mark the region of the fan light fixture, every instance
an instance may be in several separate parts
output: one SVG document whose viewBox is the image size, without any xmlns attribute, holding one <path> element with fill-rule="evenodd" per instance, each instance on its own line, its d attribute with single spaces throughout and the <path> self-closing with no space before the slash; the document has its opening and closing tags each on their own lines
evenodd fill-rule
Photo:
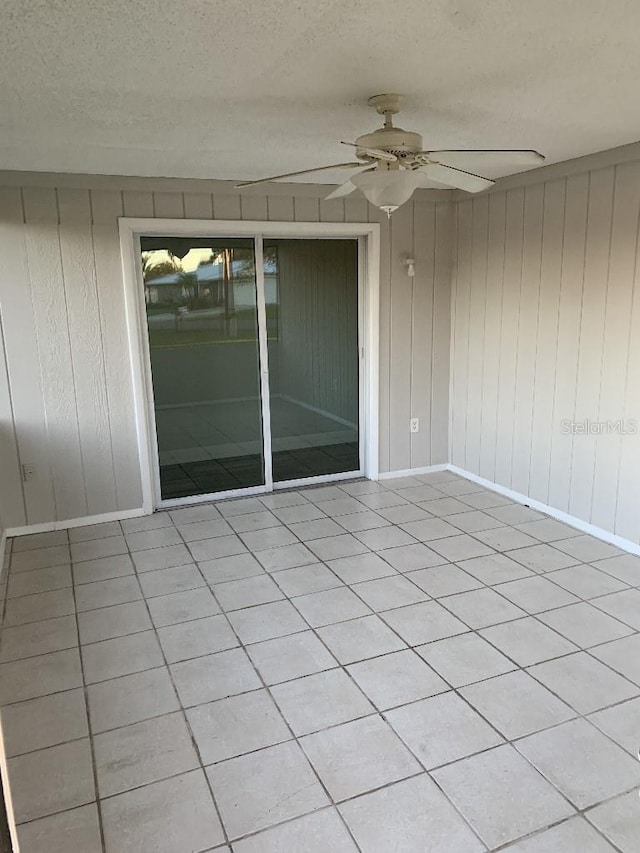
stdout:
<svg viewBox="0 0 640 853">
<path fill-rule="evenodd" d="M 422 185 L 423 179 L 419 172 L 404 170 L 387 170 L 383 171 L 366 171 L 352 177 L 351 181 L 364 195 L 371 204 L 386 212 L 388 217 L 399 207 L 407 202 L 411 197 L 416 189 Z"/>
<path fill-rule="evenodd" d="M 530 149 L 466 150 L 424 150 L 422 135 L 394 126 L 392 119 L 399 111 L 402 99 L 398 93 L 374 95 L 368 102 L 384 119 L 383 127 L 358 137 L 355 141 L 341 143 L 356 149 L 354 161 L 310 168 L 236 184 L 237 189 L 318 172 L 338 169 L 361 170 L 327 195 L 326 200 L 344 198 L 359 189 L 371 204 L 385 211 L 388 216 L 411 198 L 416 189 L 433 185 L 476 193 L 490 188 L 494 181 L 453 165 L 469 155 L 474 159 L 481 161 L 487 169 L 503 168 L 509 160 L 513 171 L 540 165 L 545 159 L 539 152 Z"/>
</svg>

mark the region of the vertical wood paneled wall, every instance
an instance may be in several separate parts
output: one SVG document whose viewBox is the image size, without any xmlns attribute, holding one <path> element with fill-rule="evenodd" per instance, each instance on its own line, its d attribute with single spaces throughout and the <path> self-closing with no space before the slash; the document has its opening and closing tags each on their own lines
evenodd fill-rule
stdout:
<svg viewBox="0 0 640 853">
<path fill-rule="evenodd" d="M 190 181 L 187 192 L 168 181 L 63 177 L 25 180 L 15 173 L 0 190 L 0 308 L 7 368 L 0 369 L 0 514 L 9 528 L 130 510 L 140 507 L 142 502 L 117 224 L 119 216 L 297 221 L 380 221 L 382 230 L 380 316 L 380 471 L 397 470 L 447 462 L 450 295 L 450 244 L 451 204 L 422 196 L 400 209 L 390 221 L 360 198 L 323 202 L 324 187 L 299 185 L 294 195 L 237 195 L 224 183 Z M 402 254 L 416 257 L 416 277 L 410 281 L 402 264 Z M 23 484 L 20 465 L 32 464 L 35 477 Z M 409 418 L 421 417 L 421 431 L 410 435 Z"/>
<path fill-rule="evenodd" d="M 452 306 L 451 463 L 637 543 L 640 539 L 640 432 L 622 434 L 607 426 L 577 427 L 593 434 L 569 433 L 566 422 L 597 424 L 640 419 L 640 275 L 638 233 L 640 205 L 640 162 L 629 162 L 458 202 L 454 214 L 454 258 Z"/>
</svg>

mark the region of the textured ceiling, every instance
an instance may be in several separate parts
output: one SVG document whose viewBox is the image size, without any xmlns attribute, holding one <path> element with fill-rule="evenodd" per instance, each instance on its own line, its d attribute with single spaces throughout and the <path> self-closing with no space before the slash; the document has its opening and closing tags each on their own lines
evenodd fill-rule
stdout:
<svg viewBox="0 0 640 853">
<path fill-rule="evenodd" d="M 245 179 L 351 159 L 350 151 L 338 143 L 376 128 L 379 117 L 365 104 L 369 95 L 390 90 L 405 93 L 406 102 L 398 124 L 423 133 L 426 148 L 534 147 L 554 162 L 636 141 L 640 136 L 640 52 L 637 48 L 640 14 L 639 0 L 352 0 L 177 0 L 2 0 L 0 18 L 0 168 L 112 174 Z M 320 173 L 310 179 L 325 183 L 345 180 L 346 173 Z"/>
</svg>

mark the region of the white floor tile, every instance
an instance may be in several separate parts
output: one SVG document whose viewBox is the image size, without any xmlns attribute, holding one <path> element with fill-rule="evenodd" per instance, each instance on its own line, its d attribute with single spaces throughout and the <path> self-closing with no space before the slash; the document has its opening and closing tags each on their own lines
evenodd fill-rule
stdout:
<svg viewBox="0 0 640 853">
<path fill-rule="evenodd" d="M 623 591 L 597 598 L 591 602 L 594 606 L 629 626 L 635 630 L 640 632 L 640 590 L 636 589 L 630 589 Z"/>
<path fill-rule="evenodd" d="M 638 808 L 638 796 L 637 791 L 633 791 L 601 805 L 587 812 L 586 816 L 588 820 L 613 842 L 622 853 L 636 853 L 638 836 L 637 812 Z"/>
<path fill-rule="evenodd" d="M 285 851 L 303 851 L 307 853 L 357 853 L 357 849 L 335 808 L 326 808 L 276 826 L 234 843 L 234 853 L 285 853 Z"/>
<path fill-rule="evenodd" d="M 94 739 L 96 769 L 100 796 L 104 797 L 119 793 L 197 768 L 198 760 L 182 713 L 176 713 L 137 723 L 98 735 Z"/>
<path fill-rule="evenodd" d="M 217 584 L 213 588 L 214 594 L 223 611 L 231 611 L 283 599 L 284 595 L 271 577 L 263 573 L 263 575 Z"/>
<path fill-rule="evenodd" d="M 460 531 L 442 519 L 437 518 L 433 518 L 422 521 L 403 523 L 400 527 L 416 539 L 423 542 L 436 540 L 457 535 Z"/>
<path fill-rule="evenodd" d="M 8 771 L 10 775 L 12 803 L 16 822 L 20 823 L 90 803 L 95 799 L 95 792 L 89 739 L 80 740 L 28 753 L 8 760 Z"/>
<path fill-rule="evenodd" d="M 266 549 L 256 553 L 257 558 L 267 572 L 274 572 L 299 566 L 303 566 L 317 562 L 317 557 L 304 545 L 298 542 L 298 544 Z"/>
<path fill-rule="evenodd" d="M 248 552 L 197 563 L 201 573 L 209 584 L 216 584 L 265 574 L 264 569 L 252 554 Z"/>
<path fill-rule="evenodd" d="M 239 644 L 225 616 L 218 615 L 159 628 L 158 633 L 159 641 L 168 662 L 174 663 L 232 648 Z"/>
<path fill-rule="evenodd" d="M 312 631 L 275 639 L 252 645 L 247 650 L 250 657 L 267 684 L 273 684 L 297 678 L 337 666 L 336 661 Z"/>
<path fill-rule="evenodd" d="M 173 664 L 169 667 L 182 704 L 185 708 L 250 691 L 261 687 L 260 681 L 244 650 L 236 648 Z"/>
<path fill-rule="evenodd" d="M 92 732 L 97 733 L 139 722 L 143 720 L 177 711 L 180 707 L 168 670 L 165 666 L 121 677 L 89 686 L 87 692 Z"/>
<path fill-rule="evenodd" d="M 204 578 L 195 565 L 182 566 L 169 568 L 141 574 L 139 580 L 143 593 L 146 598 L 170 594 L 200 587 L 207 586 Z"/>
<path fill-rule="evenodd" d="M 89 734 L 84 694 L 83 689 L 74 689 L 2 707 L 2 729 L 5 753 L 9 757 L 86 737 Z"/>
<path fill-rule="evenodd" d="M 356 584 L 352 587 L 357 594 L 374 612 L 378 612 L 417 603 L 428 599 L 429 597 L 423 590 L 414 584 L 406 576 L 397 575 Z"/>
<path fill-rule="evenodd" d="M 445 558 L 435 551 L 422 543 L 413 544 L 382 550 L 378 554 L 381 557 L 398 571 L 404 573 L 439 565 L 445 564 Z"/>
<path fill-rule="evenodd" d="M 7 627 L 35 622 L 75 613 L 75 603 L 72 589 L 68 587 L 57 590 L 30 595 L 13 599 L 7 600 L 5 607 L 4 624 Z"/>
<path fill-rule="evenodd" d="M 373 551 L 377 551 L 414 544 L 416 540 L 411 536 L 395 526 L 389 526 L 387 527 L 382 527 L 356 533 L 355 535 L 358 540 Z"/>
<path fill-rule="evenodd" d="M 448 561 L 458 561 L 485 556 L 494 553 L 493 549 L 481 542 L 476 538 L 464 533 L 457 532 L 456 534 L 432 541 L 430 547 Z"/>
<path fill-rule="evenodd" d="M 581 714 L 586 714 L 615 704 L 626 699 L 632 698 L 640 694 L 640 688 L 630 682 L 584 652 L 579 652 L 532 666 L 528 671 L 535 677 Z"/>
<path fill-rule="evenodd" d="M 233 555 L 242 553 L 247 550 L 240 538 L 236 535 L 225 536 L 190 542 L 188 547 L 193 559 L 199 562 Z"/>
<path fill-rule="evenodd" d="M 534 572 L 543 573 L 565 568 L 580 561 L 555 547 L 564 543 L 554 543 L 554 546 L 543 543 L 523 548 L 519 548 L 508 552 L 508 556 Z"/>
<path fill-rule="evenodd" d="M 81 584 L 105 580 L 134 574 L 134 569 L 131 557 L 127 554 L 112 556 L 104 557 L 75 564 L 73 567 L 73 576 L 75 584 Z"/>
<path fill-rule="evenodd" d="M 272 694 L 280 709 L 296 736 L 300 736 L 371 714 L 375 713 L 375 709 L 365 696 L 344 671 L 338 669 L 320 673 L 278 685 L 272 688 Z"/>
<path fill-rule="evenodd" d="M 228 617 L 231 624 L 243 644 L 250 644 L 306 630 L 308 626 L 289 601 L 278 601 L 231 612 Z"/>
<path fill-rule="evenodd" d="M 520 609 L 491 589 L 486 588 L 454 595 L 441 599 L 441 603 L 472 629 L 478 629 L 513 620 L 525 615 L 524 611 Z"/>
<path fill-rule="evenodd" d="M 628 589 L 627 585 L 616 579 L 606 573 L 587 564 L 580 564 L 575 566 L 560 570 L 549 574 L 549 580 L 583 599 L 588 599 Z"/>
<path fill-rule="evenodd" d="M 497 847 L 573 814 L 573 810 L 564 798 L 510 745 L 504 745 L 478 755 L 467 758 L 432 773 L 441 788 L 489 847 Z M 517 797 L 513 792 L 522 792 Z"/>
<path fill-rule="evenodd" d="M 140 600 L 143 598 L 140 586 L 137 577 L 133 575 L 92 583 L 87 583 L 77 587 L 75 591 L 76 603 L 78 612 L 89 611 Z"/>
<path fill-rule="evenodd" d="M 485 640 L 473 633 L 466 633 L 421 646 L 416 649 L 419 655 L 453 687 L 459 687 L 499 675 L 514 669 L 515 665 Z"/>
<path fill-rule="evenodd" d="M 501 744 L 504 740 L 469 705 L 453 692 L 445 693 L 389 711 L 384 715 L 392 727 L 423 765 L 429 770 Z"/>
<path fill-rule="evenodd" d="M 456 562 L 464 570 L 485 584 L 492 585 L 503 583 L 533 576 L 530 571 L 504 554 L 493 554 Z"/>
<path fill-rule="evenodd" d="M 227 833 L 231 839 L 266 828 L 283 821 L 321 808 L 329 804 L 329 800 L 302 751 L 295 742 L 291 741 L 207 767 L 207 772 Z"/>
<path fill-rule="evenodd" d="M 525 547 L 536 544 L 538 540 L 524 533 L 519 529 L 509 526 L 502 526 L 474 533 L 475 538 L 479 540 L 496 551 L 502 552 Z"/>
<path fill-rule="evenodd" d="M 311 627 L 319 627 L 368 615 L 371 611 L 369 607 L 361 601 L 355 593 L 346 587 L 341 587 L 294 598 L 293 603 Z"/>
<path fill-rule="evenodd" d="M 346 533 L 341 535 L 312 540 L 306 544 L 307 546 L 319 560 L 326 561 L 336 560 L 340 558 L 349 557 L 359 554 L 367 553 L 369 549 L 351 534 Z"/>
<path fill-rule="evenodd" d="M 580 535 L 577 529 L 564 524 L 554 519 L 546 518 L 541 520 L 526 522 L 517 526 L 517 529 L 543 542 L 551 542 L 574 537 Z"/>
<path fill-rule="evenodd" d="M 347 666 L 347 671 L 363 691 L 379 710 L 385 710 L 446 691 L 449 686 L 412 650 L 403 650 Z"/>
<path fill-rule="evenodd" d="M 188 709 L 186 714 L 204 765 L 206 765 L 289 740 L 292 736 L 279 711 L 266 690 L 259 690 Z"/>
<path fill-rule="evenodd" d="M 137 572 L 143 572 L 150 571 L 188 564 L 192 563 L 194 559 L 186 546 L 182 544 L 178 544 L 136 552 L 132 556 Z"/>
<path fill-rule="evenodd" d="M 384 577 L 396 574 L 396 570 L 379 555 L 371 552 L 368 552 L 353 556 L 347 556 L 327 562 L 329 567 L 345 584 L 352 584 Z"/>
<path fill-rule="evenodd" d="M 594 726 L 585 720 L 572 720 L 545 732 L 539 732 L 517 742 L 517 749 L 580 810 L 640 785 L 640 764 L 620 747 L 613 743 Z"/>
<path fill-rule="evenodd" d="M 2 635 L 2 644 L 0 648 L 0 662 L 6 662 L 76 647 L 78 643 L 78 631 L 75 616 L 64 616 L 41 622 L 31 623 L 27 625 L 6 628 Z"/>
<path fill-rule="evenodd" d="M 580 562 L 593 562 L 611 557 L 620 556 L 622 552 L 614 546 L 588 535 L 580 535 L 570 539 L 562 540 L 555 543 L 557 548 L 570 555 Z"/>
<path fill-rule="evenodd" d="M 618 579 L 630 585 L 635 586 L 640 585 L 640 557 L 630 554 L 625 554 L 620 556 L 612 557 L 597 561 L 593 565 L 597 568 Z"/>
<path fill-rule="evenodd" d="M 72 542 L 70 547 L 71 551 L 71 558 L 73 562 L 79 562 L 81 561 L 116 555 L 126 554 L 128 549 L 124 536 L 109 536 L 109 537 L 81 542 Z M 145 535 L 143 534 L 132 534 L 135 535 Z"/>
<path fill-rule="evenodd" d="M 569 654 L 577 650 L 575 645 L 533 618 L 529 617 L 498 625 L 483 630 L 479 633 L 520 666 L 524 667 Z"/>
<path fill-rule="evenodd" d="M 154 631 L 147 631 L 139 633 L 107 640 L 84 646 L 82 650 L 83 661 L 86 683 L 90 684 L 157 667 L 163 666 L 165 662 Z"/>
<path fill-rule="evenodd" d="M 294 597 L 341 586 L 343 582 L 331 571 L 321 563 L 314 563 L 307 566 L 302 566 L 278 572 L 272 576 L 286 596 Z"/>
<path fill-rule="evenodd" d="M 574 718 L 577 713 L 522 670 L 503 675 L 462 688 L 460 694 L 475 708 L 500 732 L 509 740 L 513 740 Z"/>
<path fill-rule="evenodd" d="M 18 838 L 21 850 L 30 851 L 30 853 L 69 853 L 69 851 L 82 851 L 82 853 L 102 853 L 103 848 L 100 832 L 98 814 L 95 804 L 91 804 L 65 811 L 18 826 Z"/>
<path fill-rule="evenodd" d="M 0 665 L 0 706 L 82 686 L 82 675 L 79 652 L 75 649 L 70 649 Z"/>
<path fill-rule="evenodd" d="M 425 773 L 417 777 L 398 782 L 381 790 L 357 798 L 340 806 L 340 810 L 354 835 L 363 853 L 388 853 L 392 851 L 408 853 L 478 853 L 485 848 L 469 827 Z"/>
<path fill-rule="evenodd" d="M 538 619 L 561 634 L 581 648 L 587 648 L 632 634 L 632 629 L 588 603 L 582 602 L 548 612 L 539 614 Z"/>
<path fill-rule="evenodd" d="M 70 561 L 70 550 L 68 545 L 64 544 L 49 547 L 32 549 L 23 551 L 18 550 L 12 554 L 10 563 L 12 573 L 20 573 L 37 569 L 51 567 L 68 564 Z"/>
<path fill-rule="evenodd" d="M 371 615 L 318 629 L 317 633 L 335 656 L 340 663 L 347 664 L 406 648 L 406 644 L 377 616 Z"/>
<path fill-rule="evenodd" d="M 29 596 L 40 593 L 52 591 L 71 586 L 72 582 L 71 567 L 64 565 L 26 571 L 10 575 L 7 588 L 7 598 L 11 599 L 22 596 Z M 32 554 L 37 552 L 24 552 L 25 555 Z"/>
<path fill-rule="evenodd" d="M 301 745 L 335 802 L 346 799 L 418 773 L 421 767 L 387 723 L 378 716 L 371 716 L 303 737 Z"/>
<path fill-rule="evenodd" d="M 535 575 L 521 579 L 499 584 L 495 590 L 528 613 L 538 613 L 576 603 L 580 600 L 564 589 L 551 582 L 553 575 L 546 576 Z"/>
<path fill-rule="evenodd" d="M 196 770 L 191 772 L 158 782 L 103 800 L 102 805 L 106 852 L 111 853 L 190 853 L 207 849 L 224 841 L 223 831 L 202 770 Z"/>
<path fill-rule="evenodd" d="M 581 853 L 615 853 L 615 849 L 581 817 L 577 817 L 568 820 L 550 829 L 523 840 L 506 848 L 506 853 L 558 853 L 562 851 L 575 851 Z"/>
<path fill-rule="evenodd" d="M 425 643 L 462 633 L 468 630 L 467 626 L 438 603 L 433 601 L 417 604 L 386 612 L 382 614 L 383 620 L 411 646 Z"/>
<path fill-rule="evenodd" d="M 128 548 L 132 552 L 168 546 L 182 543 L 182 538 L 177 530 L 173 527 L 165 527 L 132 533 L 127 533 L 125 537 Z"/>
<path fill-rule="evenodd" d="M 638 721 L 640 717 L 640 697 L 626 701 L 607 709 L 595 713 L 589 716 L 590 721 L 633 756 L 638 757 Z"/>
<path fill-rule="evenodd" d="M 443 565 L 411 572 L 407 576 L 410 580 L 434 598 L 446 596 L 483 587 L 481 582 L 453 564 L 447 563 Z"/>
<path fill-rule="evenodd" d="M 159 597 L 149 600 L 148 604 L 153 622 L 156 627 L 162 627 L 218 614 L 220 610 L 211 592 L 203 588 Z"/>
</svg>

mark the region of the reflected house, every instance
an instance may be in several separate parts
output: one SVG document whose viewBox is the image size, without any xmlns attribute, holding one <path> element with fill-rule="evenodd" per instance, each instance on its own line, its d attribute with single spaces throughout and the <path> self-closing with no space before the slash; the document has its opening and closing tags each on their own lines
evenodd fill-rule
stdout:
<svg viewBox="0 0 640 853">
<path fill-rule="evenodd" d="M 225 287 L 224 264 L 221 260 L 213 263 L 203 263 L 190 272 L 178 271 L 153 277 L 145 281 L 145 298 L 147 305 L 185 305 L 192 308 L 206 308 L 225 307 Z M 231 264 L 230 280 L 232 284 L 230 310 L 242 311 L 253 306 L 255 299 L 254 295 L 255 279 L 253 271 L 247 269 L 246 262 L 233 260 Z M 277 271 L 275 259 L 265 258 L 265 296 L 267 304 L 275 304 L 277 300 Z"/>
</svg>

